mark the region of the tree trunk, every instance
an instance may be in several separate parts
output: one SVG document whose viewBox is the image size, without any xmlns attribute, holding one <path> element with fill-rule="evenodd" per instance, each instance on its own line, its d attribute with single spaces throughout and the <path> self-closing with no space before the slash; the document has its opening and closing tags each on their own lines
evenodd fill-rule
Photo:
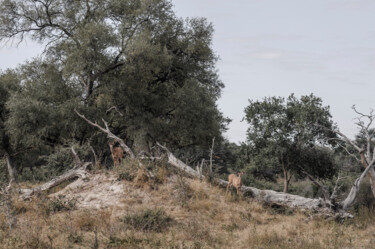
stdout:
<svg viewBox="0 0 375 249">
<path fill-rule="evenodd" d="M 375 199 L 375 172 L 373 168 L 371 169 L 370 169 L 368 173 L 370 179 L 370 183 L 371 189 L 374 197 Z M 364 154 L 364 152 L 363 150 L 360 154 L 361 158 L 361 162 L 365 169 L 368 167 L 368 163 Z"/>
<path fill-rule="evenodd" d="M 341 202 L 342 208 L 345 210 L 349 208 L 354 202 L 356 198 L 360 188 L 360 185 L 363 179 L 367 173 L 374 168 L 374 163 L 372 162 L 362 173 L 360 177 L 357 178 L 352 187 L 348 195 L 345 200 Z"/>
<path fill-rule="evenodd" d="M 75 169 L 70 170 L 62 175 L 61 175 L 42 185 L 35 188 L 27 189 L 19 189 L 19 193 L 20 193 L 22 198 L 24 199 L 28 199 L 29 198 L 36 193 L 42 192 L 53 188 L 67 181 L 72 180 L 76 178 L 81 178 L 85 179 L 86 178 L 88 173 L 87 172 L 84 168 L 77 168 L 79 169 L 73 168 Z"/>
<path fill-rule="evenodd" d="M 7 166 L 9 178 L 9 181 L 12 182 L 16 181 L 17 176 L 16 173 L 16 172 L 12 164 L 12 162 L 9 154 L 6 151 L 5 155 L 4 155 Z"/>
<path fill-rule="evenodd" d="M 291 174 L 287 169 L 284 162 L 282 162 L 283 173 L 284 177 L 284 187 L 283 192 L 286 193 L 288 192 L 289 183 L 291 179 Z"/>
<path fill-rule="evenodd" d="M 88 81 L 87 79 L 87 82 L 85 86 L 86 90 L 85 88 L 85 94 L 86 96 L 85 97 L 87 101 L 91 95 L 92 95 L 94 83 L 93 81 L 89 79 Z"/>
<path fill-rule="evenodd" d="M 78 156 L 73 147 L 72 148 L 72 153 L 74 160 L 75 164 L 74 168 L 61 175 L 42 185 L 35 188 L 27 189 L 19 189 L 18 191 L 23 199 L 28 199 L 33 195 L 36 193 L 46 191 L 63 183 L 70 180 L 77 178 L 81 178 L 85 179 L 86 178 L 88 174 L 86 170 L 87 167 L 92 164 L 91 162 L 87 162 L 83 163 Z"/>
<path fill-rule="evenodd" d="M 213 150 L 214 148 L 215 136 L 212 141 L 212 146 L 210 152 L 210 164 L 209 171 L 212 177 L 213 173 Z"/>
</svg>

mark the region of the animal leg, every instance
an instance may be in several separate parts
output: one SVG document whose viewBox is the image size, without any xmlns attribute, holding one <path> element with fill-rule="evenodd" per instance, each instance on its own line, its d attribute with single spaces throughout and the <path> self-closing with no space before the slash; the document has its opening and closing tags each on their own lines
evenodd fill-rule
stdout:
<svg viewBox="0 0 375 249">
<path fill-rule="evenodd" d="M 232 184 L 228 183 L 226 191 L 227 194 L 228 192 L 228 191 L 231 185 Z"/>
</svg>

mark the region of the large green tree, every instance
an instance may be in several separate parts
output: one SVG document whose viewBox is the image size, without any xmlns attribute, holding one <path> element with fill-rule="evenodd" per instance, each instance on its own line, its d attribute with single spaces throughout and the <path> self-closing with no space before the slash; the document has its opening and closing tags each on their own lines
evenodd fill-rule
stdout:
<svg viewBox="0 0 375 249">
<path fill-rule="evenodd" d="M 202 18 L 183 20 L 174 15 L 171 2 L 166 0 L 92 0 L 72 1 L 50 0 L 2 0 L 0 6 L 0 41 L 17 39 L 21 41 L 26 37 L 37 41 L 45 45 L 45 51 L 41 57 L 23 65 L 17 71 L 18 83 L 22 88 L 10 96 L 8 101 L 9 117 L 6 126 L 13 141 L 40 148 L 40 153 L 45 154 L 56 151 L 58 147 L 74 143 L 85 144 L 89 142 L 102 155 L 108 152 L 105 137 L 77 117 L 73 111 L 74 107 L 92 120 L 106 119 L 114 133 L 122 137 L 131 146 L 137 150 L 144 150 L 150 148 L 157 141 L 165 143 L 172 148 L 186 150 L 199 147 L 208 148 L 214 136 L 219 141 L 228 121 L 219 111 L 216 104 L 224 85 L 219 79 L 216 68 L 217 57 L 211 47 L 213 29 L 212 25 Z"/>
<path fill-rule="evenodd" d="M 15 172 L 13 168 L 13 154 L 17 151 L 15 150 L 21 148 L 16 148 L 11 145 L 11 141 L 9 132 L 6 128 L 6 123 L 8 119 L 9 115 L 9 110 L 6 105 L 6 103 L 9 99 L 12 93 L 18 90 L 19 86 L 16 73 L 10 70 L 5 71 L 7 72 L 0 72 L 0 157 L 5 159 L 5 164 L 7 164 L 9 173 L 11 178 L 16 176 Z"/>
<path fill-rule="evenodd" d="M 313 95 L 303 96 L 298 100 L 292 93 L 287 99 L 280 97 L 274 97 L 266 98 L 261 101 L 250 101 L 249 106 L 245 108 L 246 119 L 249 124 L 247 135 L 248 142 L 254 153 L 260 155 L 268 161 L 271 158 L 277 159 L 276 164 L 282 171 L 284 179 L 284 192 L 287 192 L 290 179 L 294 173 L 299 173 L 303 170 L 316 177 L 321 178 L 333 176 L 335 168 L 332 162 L 332 157 L 324 150 L 318 148 L 318 146 L 329 145 L 327 137 L 334 137 L 333 131 L 331 132 L 333 125 L 328 107 L 323 105 L 321 99 Z M 262 164 L 262 160 L 257 160 L 258 163 Z"/>
</svg>

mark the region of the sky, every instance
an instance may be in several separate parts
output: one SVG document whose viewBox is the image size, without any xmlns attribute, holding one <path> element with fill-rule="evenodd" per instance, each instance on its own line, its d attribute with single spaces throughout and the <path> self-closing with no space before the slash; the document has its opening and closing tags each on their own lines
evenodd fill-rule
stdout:
<svg viewBox="0 0 375 249">
<path fill-rule="evenodd" d="M 358 131 L 354 124 L 356 115 L 351 108 L 354 103 L 361 112 L 368 113 L 375 105 L 375 1 L 370 0 L 225 0 L 173 0 L 175 14 L 180 17 L 203 17 L 213 24 L 215 30 L 212 47 L 220 58 L 217 65 L 220 77 L 226 86 L 218 103 L 219 109 L 228 117 L 233 119 L 225 136 L 232 142 L 242 142 L 246 140 L 246 131 L 248 126 L 245 121 L 241 122 L 244 116 L 244 108 L 249 104 L 248 100 L 260 100 L 265 97 L 274 96 L 288 97 L 292 92 L 297 96 L 313 94 L 322 98 L 324 105 L 329 105 L 333 119 L 338 125 L 341 131 L 351 137 Z M 0 70 L 13 67 L 41 53 L 43 48 L 37 44 L 30 41 L 19 45 L 9 44 L 0 46 Z"/>
</svg>

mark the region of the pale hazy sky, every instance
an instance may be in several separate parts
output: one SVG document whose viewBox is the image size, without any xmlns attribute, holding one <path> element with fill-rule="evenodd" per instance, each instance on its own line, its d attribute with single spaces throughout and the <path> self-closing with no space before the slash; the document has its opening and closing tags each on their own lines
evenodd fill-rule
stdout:
<svg viewBox="0 0 375 249">
<path fill-rule="evenodd" d="M 352 137 L 357 131 L 353 124 L 355 115 L 351 108 L 354 103 L 362 112 L 368 112 L 371 107 L 375 109 L 375 37 L 375 1 L 370 0 L 215 0 L 174 0 L 174 9 L 179 17 L 205 17 L 216 27 L 212 47 L 220 57 L 218 64 L 219 74 L 226 87 L 219 102 L 219 107 L 224 114 L 233 120 L 226 135 L 233 142 L 245 141 L 247 124 L 240 121 L 244 116 L 244 109 L 248 104 L 248 99 L 260 99 L 266 96 L 287 96 L 294 92 L 297 96 L 313 93 L 323 99 L 324 104 L 330 106 L 334 121 L 338 123 L 340 129 Z M 0 70 L 13 67 L 27 59 L 40 54 L 42 48 L 31 42 L 18 46 L 0 46 Z"/>
</svg>

